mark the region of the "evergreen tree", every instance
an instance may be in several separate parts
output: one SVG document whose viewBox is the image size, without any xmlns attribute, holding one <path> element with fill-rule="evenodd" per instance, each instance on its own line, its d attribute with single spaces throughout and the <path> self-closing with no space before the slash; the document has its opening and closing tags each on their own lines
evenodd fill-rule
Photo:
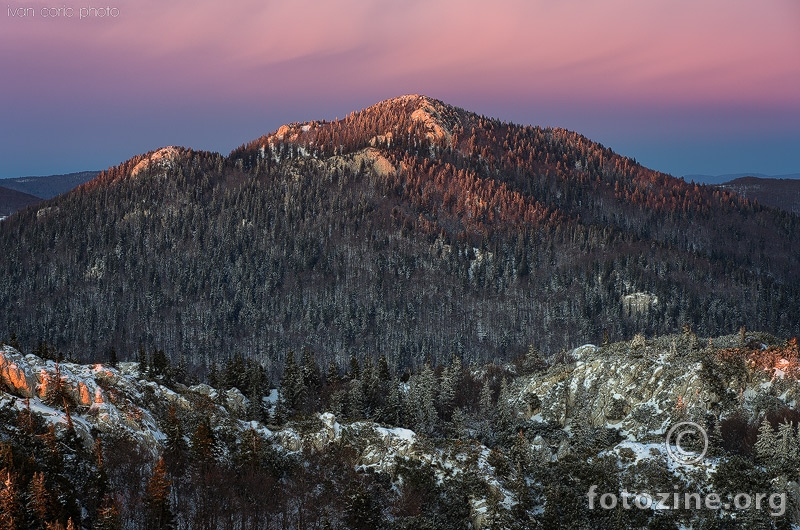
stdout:
<svg viewBox="0 0 800 530">
<path fill-rule="evenodd" d="M 378 395 L 378 379 L 375 367 L 370 356 L 365 356 L 360 380 L 361 384 L 361 389 L 363 396 L 363 415 L 367 418 L 371 418 L 376 407 L 380 406 Z"/>
<path fill-rule="evenodd" d="M 494 413 L 490 419 L 491 428 L 497 440 L 502 443 L 510 442 L 510 437 L 514 435 L 513 429 L 514 423 L 514 411 L 509 401 L 509 393 L 508 386 L 504 378 L 501 383 L 501 387 Z"/>
<path fill-rule="evenodd" d="M 138 350 L 137 361 L 139 365 L 139 370 L 142 375 L 146 374 L 149 371 L 147 355 L 144 347 L 141 343 Z"/>
<path fill-rule="evenodd" d="M 349 419 L 355 421 L 364 419 L 366 410 L 364 387 L 362 380 L 357 379 L 350 382 L 348 397 L 347 415 Z"/>
<path fill-rule="evenodd" d="M 118 364 L 118 356 L 115 348 L 112 346 L 110 349 L 108 357 L 109 358 L 108 363 L 111 367 L 115 367 L 116 368 Z"/>
<path fill-rule="evenodd" d="M 426 362 L 419 373 L 411 377 L 409 396 L 413 407 L 414 421 L 414 430 L 425 433 L 432 433 L 436 428 L 438 417 L 435 406 L 436 396 L 436 388 L 437 384 L 435 375 L 430 363 Z"/>
<path fill-rule="evenodd" d="M 328 368 L 326 374 L 326 384 L 329 386 L 336 386 L 341 380 L 338 368 L 335 361 L 331 360 L 328 365 Z"/>
<path fill-rule="evenodd" d="M 93 482 L 94 496 L 97 500 L 103 500 L 109 491 L 109 480 L 103 450 L 102 439 L 98 437 L 95 440 L 94 450 L 96 463 L 96 469 Z"/>
<path fill-rule="evenodd" d="M 320 403 L 319 394 L 321 383 L 321 372 L 314 355 L 309 348 L 305 348 L 303 354 L 303 364 L 301 370 L 301 374 L 303 385 L 306 390 L 306 398 L 305 409 L 308 411 L 316 411 Z"/>
<path fill-rule="evenodd" d="M 392 377 L 387 358 L 385 354 L 381 354 L 378 361 L 378 380 L 382 383 L 389 383 L 392 379 Z"/>
<path fill-rule="evenodd" d="M 308 393 L 303 378 L 302 372 L 296 363 L 294 353 L 290 351 L 287 356 L 281 383 L 280 393 L 282 398 L 289 413 L 297 413 L 305 408 Z"/>
<path fill-rule="evenodd" d="M 401 391 L 399 385 L 391 381 L 386 402 L 382 412 L 382 421 L 383 421 L 389 424 L 398 426 L 403 425 L 403 405 Z"/>
<path fill-rule="evenodd" d="M 488 380 L 484 380 L 479 397 L 479 403 L 481 411 L 485 418 L 490 418 L 494 411 L 494 403 L 492 390 Z"/>
<path fill-rule="evenodd" d="M 350 356 L 349 367 L 350 369 L 348 374 L 351 379 L 360 379 L 361 373 L 361 368 L 358 359 L 354 353 Z"/>
<path fill-rule="evenodd" d="M 167 465 L 168 470 L 172 476 L 177 475 L 184 467 L 186 463 L 186 458 L 187 446 L 184 437 L 183 426 L 176 409 L 174 405 L 170 405 L 164 430 L 167 437 L 164 452 L 164 459 Z"/>
<path fill-rule="evenodd" d="M 58 361 L 59 357 L 54 346 L 48 344 L 47 341 L 40 341 L 37 346 L 33 353 L 37 356 L 45 360 L 49 360 Z"/>
<path fill-rule="evenodd" d="M 447 423 L 452 417 L 457 388 L 460 382 L 462 367 L 460 359 L 454 356 L 450 366 L 446 367 L 443 372 L 439 387 L 438 400 L 438 407 L 440 418 Z"/>
<path fill-rule="evenodd" d="M 309 348 L 305 348 L 303 354 L 302 378 L 304 383 L 310 392 L 316 392 L 321 384 L 321 372 L 314 355 Z"/>
<path fill-rule="evenodd" d="M 170 360 L 162 349 L 154 349 L 151 355 L 150 366 L 151 371 L 157 376 L 162 377 L 169 382 L 172 378 L 172 370 Z"/>
<path fill-rule="evenodd" d="M 144 502 L 145 528 L 148 530 L 168 530 L 174 528 L 174 516 L 170 504 L 170 497 L 171 483 L 167 477 L 166 466 L 163 458 L 161 458 L 153 470 L 152 474 L 147 483 Z"/>
<path fill-rule="evenodd" d="M 91 530 L 122 530 L 123 526 L 120 511 L 112 495 L 105 495 L 102 499 L 97 511 L 97 516 Z"/>
<path fill-rule="evenodd" d="M 226 389 L 235 387 L 240 390 L 247 390 L 247 386 L 245 383 L 245 364 L 243 356 L 237 353 L 237 354 L 230 358 L 225 365 L 223 377 L 224 377 L 224 386 Z"/>
<path fill-rule="evenodd" d="M 7 344 L 21 353 L 22 353 L 22 349 L 17 337 L 16 333 L 12 332 L 11 332 L 10 336 L 7 342 Z"/>
<path fill-rule="evenodd" d="M 190 443 L 190 453 L 192 460 L 200 464 L 210 463 L 214 458 L 216 441 L 214 434 L 210 426 L 207 418 L 203 418 L 198 425 L 191 438 Z"/>
<path fill-rule="evenodd" d="M 775 458 L 778 453 L 778 441 L 770 423 L 765 416 L 760 425 L 755 445 L 756 455 L 760 461 L 766 464 L 773 463 Z"/>
<path fill-rule="evenodd" d="M 177 382 L 182 383 L 187 383 L 187 360 L 185 355 L 181 354 L 176 365 L 173 370 L 173 377 Z"/>
<path fill-rule="evenodd" d="M 798 455 L 798 442 L 794 432 L 793 424 L 787 420 L 780 424 L 776 438 L 777 448 L 777 454 L 780 465 L 782 469 L 797 469 Z"/>
<path fill-rule="evenodd" d="M 36 472 L 33 476 L 29 484 L 28 491 L 28 499 L 27 510 L 29 515 L 42 526 L 52 521 L 56 517 L 57 513 L 53 497 L 45 482 L 45 477 L 43 472 Z"/>
<path fill-rule="evenodd" d="M 360 484 L 359 484 L 345 496 L 344 520 L 348 528 L 354 530 L 372 530 L 380 528 L 382 516 L 372 494 Z"/>
<path fill-rule="evenodd" d="M 0 530 L 24 530 L 25 520 L 21 502 L 21 496 L 18 488 L 16 475 L 6 468 L 0 471 L 0 480 L 4 481 L 0 487 Z"/>
<path fill-rule="evenodd" d="M 467 435 L 466 428 L 466 424 L 468 416 L 466 415 L 461 407 L 456 407 L 453 412 L 451 418 L 449 425 L 449 432 L 452 437 L 459 439 Z"/>
<path fill-rule="evenodd" d="M 43 400 L 49 405 L 54 406 L 62 406 L 67 398 L 66 388 L 64 386 L 60 368 L 60 363 L 56 362 L 54 367 L 55 372 L 53 376 L 48 376 L 45 396 Z"/>
<path fill-rule="evenodd" d="M 245 412 L 247 420 L 252 421 L 257 421 L 262 422 L 267 421 L 267 412 L 263 405 L 263 398 L 259 394 L 260 391 L 251 388 L 250 393 Z"/>
<path fill-rule="evenodd" d="M 250 428 L 242 434 L 235 460 L 238 466 L 243 469 L 250 469 L 260 467 L 263 450 L 263 439 L 254 428 Z"/>
<path fill-rule="evenodd" d="M 214 387 L 212 388 L 220 389 L 221 385 L 220 377 L 216 363 L 212 362 L 209 368 L 208 377 L 207 376 L 209 386 Z"/>
</svg>

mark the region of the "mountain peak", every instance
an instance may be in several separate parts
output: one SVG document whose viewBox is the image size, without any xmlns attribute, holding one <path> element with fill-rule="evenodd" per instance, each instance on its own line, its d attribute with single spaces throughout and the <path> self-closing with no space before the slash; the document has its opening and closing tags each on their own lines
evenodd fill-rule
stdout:
<svg viewBox="0 0 800 530">
<path fill-rule="evenodd" d="M 425 125 L 427 139 L 433 143 L 444 142 L 446 146 L 452 145 L 452 136 L 454 128 L 461 123 L 460 110 L 439 100 L 421 94 L 409 94 L 386 100 L 367 108 L 364 112 L 383 112 L 387 110 L 406 112 L 413 122 L 420 122 Z"/>
<path fill-rule="evenodd" d="M 174 146 L 166 146 L 146 155 L 131 171 L 131 177 L 134 177 L 141 172 L 151 168 L 170 169 L 175 165 L 175 161 L 181 156 L 181 149 Z"/>
</svg>

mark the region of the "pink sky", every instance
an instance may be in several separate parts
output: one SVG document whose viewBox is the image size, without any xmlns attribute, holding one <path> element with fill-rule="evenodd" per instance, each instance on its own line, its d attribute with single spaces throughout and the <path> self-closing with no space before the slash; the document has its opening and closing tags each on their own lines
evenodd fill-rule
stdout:
<svg viewBox="0 0 800 530">
<path fill-rule="evenodd" d="M 800 172 L 800 162 L 792 153 L 800 138 L 800 3 L 795 0 L 646 0 L 511 0 L 489 3 L 469 0 L 447 1 L 349 0 L 309 1 L 109 0 L 101 5 L 118 8 L 120 16 L 78 20 L 79 8 L 90 2 L 9 2 L 0 17 L 0 136 L 0 177 L 107 167 L 141 151 L 172 143 L 225 152 L 288 121 L 336 117 L 386 98 L 408 93 L 423 93 L 478 112 L 521 123 L 564 126 L 583 133 L 654 168 L 677 174 L 696 172 Z M 43 19 L 41 7 L 74 7 L 73 18 Z M 16 18 L 9 10 L 34 7 L 34 17 Z M 749 158 L 729 143 L 753 146 Z M 51 157 L 35 157 L 46 144 Z"/>
</svg>

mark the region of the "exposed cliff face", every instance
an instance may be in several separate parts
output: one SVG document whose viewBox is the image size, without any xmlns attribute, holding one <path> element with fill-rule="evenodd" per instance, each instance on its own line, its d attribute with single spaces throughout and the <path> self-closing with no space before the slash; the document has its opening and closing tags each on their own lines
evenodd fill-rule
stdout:
<svg viewBox="0 0 800 530">
<path fill-rule="evenodd" d="M 0 355 L 0 377 L 3 384 L 13 393 L 22 397 L 34 397 L 37 383 L 35 378 L 25 370 L 26 363 L 24 357 L 10 347 L 5 347 Z"/>
<path fill-rule="evenodd" d="M 724 418 L 736 411 L 746 411 L 757 417 L 765 402 L 774 401 L 793 407 L 797 402 L 799 389 L 788 372 L 795 369 L 792 351 L 768 348 L 775 338 L 762 334 L 747 335 L 744 340 L 754 347 L 748 357 L 725 357 L 726 353 L 743 344 L 741 336 L 728 336 L 702 341 L 692 334 L 676 335 L 650 340 L 638 335 L 633 340 L 600 348 L 593 345 L 582 346 L 571 353 L 574 362 L 554 367 L 545 373 L 519 378 L 516 384 L 518 392 L 513 401 L 519 413 L 534 420 L 550 422 L 565 427 L 579 423 L 616 429 L 630 441 L 660 440 L 670 425 L 679 419 L 689 418 L 702 422 L 706 417 Z M 767 364 L 757 362 L 759 348 L 769 360 Z"/>
<path fill-rule="evenodd" d="M 60 427 L 66 426 L 68 412 L 78 433 L 89 446 L 92 441 L 91 429 L 106 432 L 121 428 L 155 455 L 159 442 L 164 438 L 153 415 L 144 406 L 144 396 L 151 393 L 164 403 L 180 403 L 179 396 L 163 386 L 137 379 L 138 371 L 134 363 L 123 363 L 118 370 L 98 364 L 84 365 L 46 361 L 34 355 L 23 356 L 8 345 L 0 349 L 0 384 L 5 390 L 5 398 L 24 398 L 24 402 L 17 399 L 16 406 L 21 409 L 27 407 L 40 413 L 49 421 Z M 188 401 L 183 400 L 182 406 L 189 407 Z"/>
</svg>

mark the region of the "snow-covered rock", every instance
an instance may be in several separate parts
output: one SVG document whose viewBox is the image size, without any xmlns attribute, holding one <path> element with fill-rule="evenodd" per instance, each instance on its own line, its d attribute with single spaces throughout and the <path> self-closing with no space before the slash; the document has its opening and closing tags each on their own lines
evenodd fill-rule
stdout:
<svg viewBox="0 0 800 530">
<path fill-rule="evenodd" d="M 36 391 L 37 381 L 35 377 L 25 369 L 27 363 L 21 354 L 9 346 L 5 346 L 0 352 L 0 381 L 16 395 L 23 397 L 33 397 Z"/>
</svg>

